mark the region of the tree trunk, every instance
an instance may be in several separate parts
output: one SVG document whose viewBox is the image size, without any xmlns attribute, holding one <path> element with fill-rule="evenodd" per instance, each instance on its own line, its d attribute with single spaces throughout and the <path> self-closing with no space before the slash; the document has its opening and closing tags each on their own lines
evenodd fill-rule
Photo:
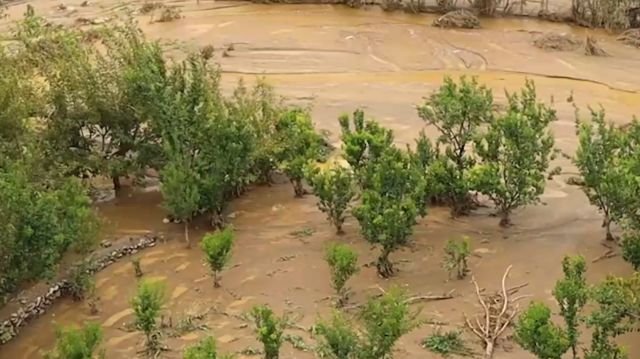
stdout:
<svg viewBox="0 0 640 359">
<path fill-rule="evenodd" d="M 191 248 L 191 245 L 189 237 L 189 221 L 185 220 L 184 223 L 184 235 L 188 250 L 189 249 Z"/>
<path fill-rule="evenodd" d="M 343 235 L 345 233 L 342 227 L 343 225 L 343 221 L 339 220 L 336 223 L 335 228 L 336 226 L 336 234 L 339 235 Z"/>
<path fill-rule="evenodd" d="M 214 271 L 213 274 L 214 284 L 214 288 L 219 288 L 220 286 L 219 278 L 218 273 L 218 271 Z"/>
<path fill-rule="evenodd" d="M 605 215 L 604 221 L 603 223 L 603 227 L 605 227 L 606 231 L 606 240 L 608 241 L 612 241 L 615 239 L 611 232 L 610 225 L 611 227 L 611 221 L 608 216 L 609 215 Z"/>
<path fill-rule="evenodd" d="M 376 265 L 378 274 L 383 278 L 387 278 L 391 277 L 394 273 L 393 265 L 388 258 L 390 251 L 383 249 L 381 254 L 379 257 Z"/>
<path fill-rule="evenodd" d="M 494 347 L 494 343 L 490 341 L 487 341 L 486 344 L 485 352 L 483 357 L 485 358 L 483 359 L 491 359 L 493 356 Z"/>
<path fill-rule="evenodd" d="M 512 223 L 510 217 L 510 211 L 508 210 L 503 210 L 500 212 L 500 216 L 501 218 L 499 224 L 502 227 L 508 227 L 512 225 Z"/>
<path fill-rule="evenodd" d="M 116 175 L 114 176 L 112 176 L 112 181 L 114 190 L 118 191 L 121 187 L 120 177 Z"/>
<path fill-rule="evenodd" d="M 302 180 L 292 180 L 292 185 L 293 183 L 295 197 L 300 198 L 304 196 L 304 188 L 302 182 Z"/>
</svg>

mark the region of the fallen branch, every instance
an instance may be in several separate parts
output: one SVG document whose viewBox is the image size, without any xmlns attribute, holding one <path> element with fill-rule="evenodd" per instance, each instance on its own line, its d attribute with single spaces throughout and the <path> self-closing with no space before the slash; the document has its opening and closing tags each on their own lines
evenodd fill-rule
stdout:
<svg viewBox="0 0 640 359">
<path fill-rule="evenodd" d="M 405 301 L 406 304 L 411 304 L 418 301 L 433 301 L 450 299 L 455 298 L 453 294 L 456 290 L 451 290 L 451 291 L 445 294 L 439 295 L 430 295 L 414 296 L 407 299 Z"/>
<path fill-rule="evenodd" d="M 611 258 L 618 256 L 618 253 L 615 253 L 613 249 L 609 249 L 603 254 L 597 257 L 592 260 L 592 263 L 595 263 L 601 260 Z"/>
</svg>

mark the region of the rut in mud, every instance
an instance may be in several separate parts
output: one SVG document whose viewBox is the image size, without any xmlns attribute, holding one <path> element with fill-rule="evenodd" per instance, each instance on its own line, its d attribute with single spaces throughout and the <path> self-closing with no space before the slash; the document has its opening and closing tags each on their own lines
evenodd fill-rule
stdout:
<svg viewBox="0 0 640 359">
<path fill-rule="evenodd" d="M 450 30 L 430 27 L 436 16 L 368 11 L 321 5 L 277 6 L 202 1 L 198 7 L 195 2 L 181 3 L 183 18 L 169 23 L 149 23 L 149 16 L 140 16 L 141 26 L 150 37 L 161 39 L 173 57 L 184 57 L 184 51 L 214 45 L 214 60 L 220 62 L 225 88 L 230 89 L 241 77 L 250 82 L 262 75 L 292 102 L 312 106 L 316 127 L 329 131 L 331 140 L 338 143 L 338 115 L 361 107 L 394 131 L 399 145 L 411 144 L 424 124 L 418 119 L 413 106 L 441 84 L 444 75 L 473 75 L 493 89 L 500 103 L 503 89 L 514 90 L 522 86 L 526 78 L 534 79 L 541 99 L 553 98 L 559 117 L 553 128 L 559 148 L 569 154 L 576 150 L 573 102 L 580 107 L 604 105 L 610 118 L 621 124 L 629 121 L 640 102 L 640 72 L 628 70 L 640 67 L 640 51 L 617 43 L 614 35 L 530 19 L 482 19 L 482 29 Z M 165 278 L 170 289 L 167 316 L 207 313 L 204 322 L 219 341 L 222 352 L 233 352 L 257 346 L 252 331 L 238 316 L 255 304 L 268 303 L 277 312 L 290 311 L 302 328 L 308 328 L 331 311 L 326 297 L 333 293 L 322 251 L 327 242 L 337 240 L 351 243 L 361 255 L 361 266 L 373 261 L 377 255 L 360 237 L 356 221 L 349 217 L 344 227 L 346 235 L 336 239 L 323 214 L 317 210 L 313 196 L 295 199 L 288 184 L 280 184 L 255 188 L 233 203 L 231 220 L 237 230 L 238 236 L 231 265 L 223 274 L 223 287 L 214 289 L 198 248 L 186 250 L 181 240 L 182 226 L 161 223 L 165 215 L 158 192 L 123 191 L 117 199 L 98 208 L 111 225 L 111 235 L 164 232 L 169 241 L 138 255 L 146 277 Z M 424 304 L 423 314 L 453 329 L 463 325 L 462 312 L 476 312 L 477 306 L 472 283 L 450 279 L 441 266 L 442 250 L 445 240 L 470 235 L 474 252 L 469 267 L 479 283 L 496 283 L 506 267 L 512 264 L 511 279 L 514 283 L 529 282 L 528 293 L 552 303 L 550 291 L 561 272 L 560 261 L 565 254 L 581 253 L 590 260 L 603 254 L 601 218 L 578 188 L 566 185 L 562 176 L 548 182 L 542 205 L 526 207 L 514 214 L 517 226 L 502 231 L 484 209 L 469 217 L 451 220 L 447 209 L 436 208 L 416 227 L 415 245 L 392 256 L 399 274 L 387 282 L 377 277 L 374 268 L 364 267 L 351 283 L 355 303 L 393 284 L 409 287 L 412 293 L 446 293 L 455 289 L 455 299 Z M 104 326 L 107 358 L 136 357 L 143 336 L 123 330 L 132 319 L 129 301 L 136 283 L 130 262 L 118 263 L 96 276 L 101 311 L 92 316 L 88 307 L 65 300 L 25 328 L 18 338 L 0 349 L 1 358 L 37 358 L 54 342 L 53 323 L 70 324 L 94 319 Z M 569 33 L 579 38 L 594 37 L 609 53 L 608 57 L 585 56 L 582 52 L 547 52 L 534 47 L 532 41 L 541 32 Z M 44 0 L 32 2 L 37 11 L 59 22 L 73 22 L 76 17 L 107 18 L 120 8 L 119 2 L 106 1 L 83 7 L 73 4 L 76 12 L 69 14 L 55 10 L 56 2 Z M 420 347 L 420 340 L 434 329 L 427 325 L 400 338 L 396 358 L 437 358 Z M 627 275 L 630 267 L 618 257 L 589 264 L 588 278 L 594 282 L 609 273 Z M 206 334 L 197 331 L 166 341 L 175 351 L 166 353 L 166 358 L 181 358 L 180 349 Z M 499 347 L 496 358 L 533 358 L 515 345 Z M 282 358 L 313 358 L 313 354 L 285 345 Z M 621 338 L 633 357 L 640 356 L 640 346 L 629 337 Z M 560 157 L 551 166 L 561 166 L 568 172 L 576 172 L 568 160 Z M 195 224 L 192 238 L 200 238 L 207 228 L 204 222 Z M 9 7 L 11 18 L 23 13 L 24 4 Z M 294 332 L 311 344 L 309 333 L 300 330 Z"/>
</svg>

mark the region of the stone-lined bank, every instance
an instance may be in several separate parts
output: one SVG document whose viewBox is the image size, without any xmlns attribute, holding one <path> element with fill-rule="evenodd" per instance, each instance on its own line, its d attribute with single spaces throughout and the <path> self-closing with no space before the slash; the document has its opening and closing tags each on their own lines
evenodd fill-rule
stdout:
<svg viewBox="0 0 640 359">
<path fill-rule="evenodd" d="M 36 298 L 31 302 L 22 306 L 7 319 L 0 322 L 0 345 L 5 344 L 15 338 L 20 333 L 20 328 L 26 325 L 30 321 L 44 314 L 55 302 L 59 298 L 69 295 L 69 283 L 66 278 L 51 285 L 45 294 Z M 92 261 L 93 265 L 89 269 L 90 274 L 94 274 L 104 269 L 124 257 L 135 254 L 142 250 L 155 246 L 159 237 L 155 235 L 151 234 L 149 235 L 129 237 L 130 244 L 124 245 Z"/>
</svg>

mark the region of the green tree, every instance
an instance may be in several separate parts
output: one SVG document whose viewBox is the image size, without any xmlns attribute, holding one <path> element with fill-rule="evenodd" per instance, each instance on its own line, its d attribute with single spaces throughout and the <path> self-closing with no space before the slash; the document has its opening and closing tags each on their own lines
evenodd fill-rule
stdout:
<svg viewBox="0 0 640 359">
<path fill-rule="evenodd" d="M 277 317 L 269 307 L 265 305 L 252 307 L 251 315 L 254 319 L 258 340 L 263 344 L 264 350 L 264 359 L 278 359 L 281 345 L 282 347 L 284 330 L 287 325 L 287 321 L 286 317 Z"/>
<path fill-rule="evenodd" d="M 521 314 L 516 324 L 515 334 L 517 342 L 525 349 L 529 351 L 541 359 L 561 359 L 562 355 L 569 349 L 570 343 L 566 333 L 563 329 L 551 322 L 551 311 L 544 303 L 534 302 L 529 305 L 526 311 Z"/>
<path fill-rule="evenodd" d="M 322 138 L 315 130 L 308 111 L 294 108 L 288 111 L 281 116 L 276 125 L 277 136 L 281 144 L 280 149 L 280 158 L 284 172 L 292 183 L 296 197 L 302 197 L 305 193 L 303 182 L 305 171 L 308 165 L 312 165 L 320 158 L 320 150 L 322 142 Z"/>
<path fill-rule="evenodd" d="M 463 279 L 469 273 L 467 259 L 471 252 L 470 247 L 469 238 L 465 236 L 460 240 L 456 241 L 451 239 L 446 242 L 444 250 L 445 254 L 444 266 L 447 271 L 451 272 L 455 272 L 458 279 Z"/>
<path fill-rule="evenodd" d="M 357 359 L 360 352 L 360 339 L 357 332 L 353 328 L 349 320 L 339 311 L 334 311 L 331 321 L 321 321 L 316 324 L 314 333 L 320 337 L 320 343 L 318 347 L 318 351 L 322 357 L 326 357 L 334 359 Z"/>
<path fill-rule="evenodd" d="M 219 273 L 228 262 L 231 256 L 232 249 L 235 238 L 234 230 L 230 227 L 228 227 L 223 230 L 213 233 L 209 233 L 205 235 L 201 243 L 201 247 L 205 255 L 205 258 L 212 272 L 214 280 L 214 287 L 220 287 L 219 278 Z"/>
<path fill-rule="evenodd" d="M 624 174 L 618 170 L 621 153 L 624 140 L 622 131 L 611 123 L 607 122 L 604 109 L 597 111 L 590 109 L 591 117 L 590 121 L 580 121 L 576 114 L 576 123 L 579 145 L 573 161 L 578 168 L 584 181 L 583 190 L 592 205 L 597 206 L 604 216 L 603 225 L 606 231 L 606 240 L 614 240 L 610 230 L 611 223 L 619 220 L 620 210 L 623 201 L 621 189 L 624 182 Z"/>
<path fill-rule="evenodd" d="M 382 127 L 376 120 L 365 120 L 365 112 L 359 109 L 353 112 L 352 119 L 346 114 L 340 116 L 339 121 L 341 128 L 341 135 L 343 156 L 356 174 L 366 165 L 369 160 L 375 159 L 381 155 L 383 151 L 392 146 L 394 138 L 392 131 Z"/>
<path fill-rule="evenodd" d="M 137 293 L 133 298 L 131 302 L 135 316 L 135 323 L 137 328 L 145 333 L 146 340 L 145 345 L 148 354 L 155 355 L 160 349 L 159 337 L 156 332 L 158 328 L 158 320 L 165 302 L 165 287 L 164 282 L 143 280 L 138 285 Z"/>
<path fill-rule="evenodd" d="M 335 290 L 338 295 L 338 306 L 341 307 L 348 301 L 348 291 L 345 285 L 349 278 L 358 272 L 359 270 L 357 263 L 358 257 L 357 253 L 346 244 L 329 244 L 326 250 L 325 258 L 330 268 L 332 283 Z"/>
<path fill-rule="evenodd" d="M 56 330 L 56 343 L 54 348 L 45 354 L 45 359 L 87 359 L 104 358 L 104 350 L 100 349 L 103 336 L 102 328 L 96 323 L 86 323 L 83 327 L 79 329 L 68 327 L 67 328 L 59 327 Z"/>
<path fill-rule="evenodd" d="M 481 164 L 472 169 L 470 181 L 477 190 L 491 198 L 497 207 L 501 226 L 511 225 L 510 215 L 513 210 L 522 206 L 538 202 L 546 183 L 546 172 L 553 154 L 554 139 L 548 127 L 556 118 L 555 110 L 538 101 L 534 83 L 528 80 L 519 94 L 507 94 L 508 106 L 506 113 L 491 121 L 486 131 L 475 140 L 475 149 L 481 160 Z"/>
<path fill-rule="evenodd" d="M 189 347 L 185 350 L 183 359 L 231 359 L 234 357 L 230 355 L 219 355 L 217 351 L 216 341 L 213 337 L 208 336 L 203 339 L 197 344 Z"/>
<path fill-rule="evenodd" d="M 587 302 L 588 296 L 588 289 L 585 276 L 586 268 L 585 259 L 581 256 L 565 256 L 562 263 L 564 277 L 556 282 L 553 294 L 560 307 L 560 313 L 563 317 L 566 325 L 566 332 L 569 343 L 572 350 L 573 358 L 577 358 L 578 341 L 580 334 L 579 329 L 580 319 L 579 314 Z"/>
<path fill-rule="evenodd" d="M 393 348 L 400 337 L 414 329 L 418 324 L 415 318 L 417 313 L 412 313 L 407 302 L 405 293 L 398 288 L 393 287 L 381 297 L 369 300 L 364 307 L 360 315 L 366 333 L 362 341 L 362 347 L 361 359 L 381 359 L 390 358 Z"/>
<path fill-rule="evenodd" d="M 363 169 L 362 183 L 363 189 L 361 204 L 353 210 L 353 214 L 360 224 L 362 234 L 369 243 L 380 245 L 381 251 L 377 263 L 377 268 L 379 275 L 386 278 L 394 274 L 394 268 L 388 257 L 392 252 L 409 243 L 413 228 L 416 223 L 416 217 L 420 214 L 426 214 L 426 203 L 424 203 L 424 180 L 419 168 L 414 165 L 407 153 L 395 148 L 389 148 L 381 154 L 380 158 L 367 164 Z"/>
<path fill-rule="evenodd" d="M 471 146 L 479 128 L 492 122 L 493 118 L 493 98 L 491 90 L 482 85 L 478 84 L 475 78 L 469 80 L 463 76 L 457 83 L 449 77 L 445 77 L 443 85 L 435 92 L 425 99 L 424 104 L 418 107 L 418 116 L 429 125 L 435 127 L 440 133 L 436 143 L 437 150 L 440 154 L 433 170 L 436 176 L 445 187 L 445 193 L 452 206 L 452 214 L 456 216 L 466 213 L 469 209 L 469 195 L 470 185 L 467 180 L 467 172 L 475 165 L 475 160 L 471 150 Z"/>
<path fill-rule="evenodd" d="M 184 236 L 188 247 L 190 248 L 191 244 L 189 236 L 189 225 L 194 216 L 198 214 L 200 210 L 200 191 L 198 175 L 190 164 L 187 158 L 180 159 L 181 156 L 177 155 L 169 158 L 161 172 L 162 185 L 161 189 L 163 196 L 164 206 L 173 218 L 182 222 L 184 226 Z"/>
<path fill-rule="evenodd" d="M 354 177 L 350 169 L 345 168 L 338 164 L 326 170 L 311 171 L 308 181 L 313 188 L 315 196 L 318 197 L 318 208 L 327 215 L 328 221 L 336 227 L 337 234 L 344 233 L 342 227 L 346 217 L 346 212 L 352 199 L 353 199 L 356 193 Z"/>
<path fill-rule="evenodd" d="M 637 230 L 627 229 L 623 236 L 621 243 L 622 256 L 624 260 L 625 260 L 631 264 L 635 271 L 640 271 L 640 236 Z"/>
<path fill-rule="evenodd" d="M 95 290 L 95 281 L 90 270 L 93 263 L 91 260 L 84 260 L 72 267 L 69 272 L 68 285 L 68 290 L 73 299 L 77 301 L 84 300 L 87 296 L 91 296 Z"/>
</svg>

